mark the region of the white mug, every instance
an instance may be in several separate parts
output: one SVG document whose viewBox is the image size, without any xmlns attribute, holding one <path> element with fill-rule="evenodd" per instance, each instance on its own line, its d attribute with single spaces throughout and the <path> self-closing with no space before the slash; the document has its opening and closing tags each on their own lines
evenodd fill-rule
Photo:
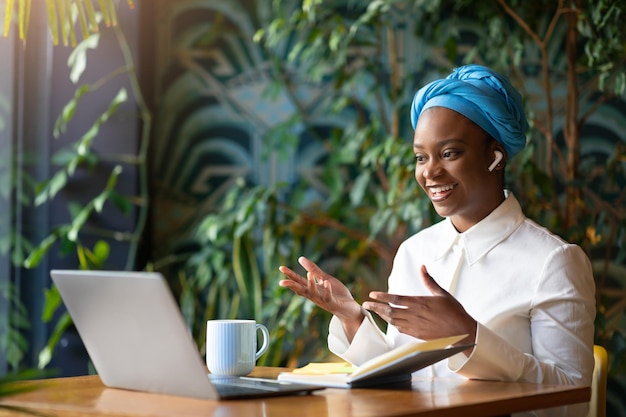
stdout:
<svg viewBox="0 0 626 417">
<path fill-rule="evenodd" d="M 269 345 L 269 331 L 263 324 L 258 324 L 253 320 L 244 320 L 234 319 L 232 320 L 208 320 L 206 336 L 206 363 L 210 373 L 218 375 L 248 375 L 253 369 L 257 360 L 267 349 Z M 259 329 L 263 335 L 263 344 L 257 351 L 257 333 Z"/>
</svg>

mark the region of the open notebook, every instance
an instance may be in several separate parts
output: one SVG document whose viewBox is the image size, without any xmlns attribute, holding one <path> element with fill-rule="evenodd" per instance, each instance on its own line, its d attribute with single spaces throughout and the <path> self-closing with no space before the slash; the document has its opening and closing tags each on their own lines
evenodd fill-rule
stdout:
<svg viewBox="0 0 626 417">
<path fill-rule="evenodd" d="M 241 377 L 218 377 L 210 375 L 164 278 L 159 273 L 143 272 L 52 270 L 51 276 L 73 321 L 103 384 L 109 387 L 207 399 L 219 399 L 308 393 L 321 388 L 317 386 L 288 383 L 281 381 Z"/>
<path fill-rule="evenodd" d="M 396 383 L 410 380 L 412 373 L 471 347 L 474 345 L 450 346 L 467 336 L 461 335 L 426 341 L 418 341 L 402 345 L 386 353 L 369 360 L 360 366 L 354 367 L 347 363 L 312 363 L 291 372 L 280 373 L 278 380 L 303 383 L 329 387 L 348 388 L 375 386 L 392 383 Z"/>
</svg>

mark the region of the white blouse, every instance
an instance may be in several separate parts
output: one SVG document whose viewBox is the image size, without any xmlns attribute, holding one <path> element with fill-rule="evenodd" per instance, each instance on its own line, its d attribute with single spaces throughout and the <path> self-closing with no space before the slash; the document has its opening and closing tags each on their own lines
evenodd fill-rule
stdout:
<svg viewBox="0 0 626 417">
<path fill-rule="evenodd" d="M 420 376 L 457 377 L 480 379 L 580 385 L 589 386 L 594 366 L 593 352 L 595 307 L 595 284 L 589 260 L 580 247 L 568 243 L 524 216 L 516 198 L 508 191 L 506 200 L 483 220 L 464 233 L 458 233 L 448 218 L 414 235 L 402 243 L 396 255 L 389 279 L 389 293 L 406 295 L 431 295 L 421 281 L 420 267 L 423 263 L 431 276 L 457 299 L 478 323 L 475 348 L 468 358 L 462 352 L 415 374 Z M 369 316 L 362 324 L 350 344 L 338 319 L 333 317 L 330 324 L 329 350 L 356 365 L 413 339 L 389 325 L 385 335 Z M 586 416 L 587 403 L 519 415 L 572 416 Z"/>
</svg>

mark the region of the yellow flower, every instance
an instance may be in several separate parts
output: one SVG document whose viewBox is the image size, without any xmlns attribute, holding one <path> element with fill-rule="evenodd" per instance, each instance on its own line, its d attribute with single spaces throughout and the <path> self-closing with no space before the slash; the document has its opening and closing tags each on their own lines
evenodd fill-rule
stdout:
<svg viewBox="0 0 626 417">
<path fill-rule="evenodd" d="M 602 240 L 602 236 L 597 234 L 596 233 L 595 227 L 589 226 L 588 226 L 586 230 L 586 235 L 588 239 L 591 243 L 592 245 L 596 245 Z"/>
</svg>

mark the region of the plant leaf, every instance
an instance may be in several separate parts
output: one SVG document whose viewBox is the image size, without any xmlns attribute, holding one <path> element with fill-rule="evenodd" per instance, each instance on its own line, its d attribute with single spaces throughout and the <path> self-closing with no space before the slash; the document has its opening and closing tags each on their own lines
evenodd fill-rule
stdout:
<svg viewBox="0 0 626 417">
<path fill-rule="evenodd" d="M 57 322 L 53 331 L 50 337 L 46 346 L 42 350 L 39 354 L 38 363 L 39 369 L 43 369 L 49 364 L 52 357 L 53 352 L 61 337 L 65 330 L 71 325 L 72 321 L 70 315 L 66 310 L 61 316 Z"/>
<path fill-rule="evenodd" d="M 47 323 L 51 321 L 53 317 L 54 313 L 61 304 L 62 300 L 61 299 L 60 294 L 56 286 L 52 286 L 52 288 L 45 290 L 45 299 L 44 308 L 42 314 L 42 318 L 43 322 Z"/>
<path fill-rule="evenodd" d="M 36 195 L 35 202 L 35 206 L 39 206 L 43 204 L 47 201 L 53 199 L 56 195 L 67 183 L 67 175 L 64 170 L 60 170 L 49 180 L 37 187 L 40 188 L 41 186 L 41 191 Z"/>
<path fill-rule="evenodd" d="M 95 11 L 91 0 L 87 0 L 85 3 L 87 16 L 90 24 L 90 28 L 93 33 L 97 33 L 99 31 L 99 27 Z"/>
<path fill-rule="evenodd" d="M 78 234 L 80 230 L 81 230 L 91 214 L 94 210 L 93 204 L 89 204 L 85 206 L 73 220 L 71 224 L 70 230 L 68 232 L 67 236 L 70 241 L 75 242 L 77 241 Z"/>
<path fill-rule="evenodd" d="M 5 8 L 4 23 L 4 37 L 7 38 L 10 30 L 14 7 L 14 0 L 6 0 Z"/>
<path fill-rule="evenodd" d="M 55 125 L 53 133 L 55 138 L 59 138 L 60 134 L 65 132 L 68 124 L 72 119 L 74 115 L 80 99 L 84 94 L 90 91 L 90 86 L 84 85 L 76 89 L 73 97 L 64 107 L 61 113 L 57 119 Z"/>
<path fill-rule="evenodd" d="M 68 45 L 67 37 L 68 39 L 68 29 L 71 24 L 71 19 L 68 19 L 67 5 L 65 0 L 57 0 L 58 20 L 59 18 L 60 34 L 64 46 Z"/>
<path fill-rule="evenodd" d="M 106 28 L 111 26 L 111 18 L 109 12 L 110 10 L 108 6 L 108 0 L 98 0 L 98 3 L 100 7 L 100 11 L 102 14 Z"/>
<path fill-rule="evenodd" d="M 40 263 L 42 258 L 47 254 L 52 245 L 58 240 L 58 236 L 53 233 L 46 237 L 35 250 L 32 251 L 24 262 L 24 267 L 29 269 L 34 267 Z"/>
<path fill-rule="evenodd" d="M 74 3 L 77 9 L 79 22 L 82 34 L 83 40 L 87 39 L 90 35 L 90 33 L 83 1 L 78 1 Z M 49 1 L 51 0 L 46 0 Z"/>
<path fill-rule="evenodd" d="M 99 33 L 95 33 L 78 44 L 74 49 L 68 58 L 67 64 L 70 69 L 70 80 L 75 84 L 77 83 L 87 67 L 87 52 L 91 49 L 96 49 L 99 43 L 100 37 Z"/>
<path fill-rule="evenodd" d="M 58 45 L 59 41 L 59 32 L 57 16 L 57 10 L 55 0 L 46 0 L 46 4 L 48 20 L 48 24 L 52 37 L 53 45 Z"/>
</svg>

